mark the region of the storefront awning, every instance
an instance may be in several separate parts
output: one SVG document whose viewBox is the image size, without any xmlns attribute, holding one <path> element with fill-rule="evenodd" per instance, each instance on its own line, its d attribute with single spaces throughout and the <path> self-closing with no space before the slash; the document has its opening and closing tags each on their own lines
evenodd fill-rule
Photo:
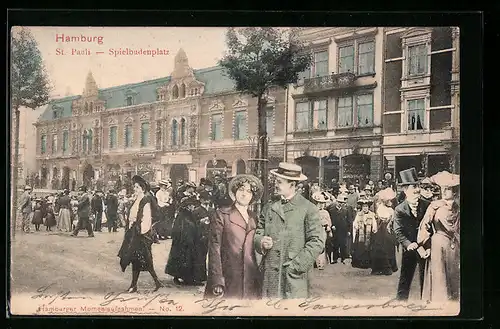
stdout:
<svg viewBox="0 0 500 329">
<path fill-rule="evenodd" d="M 307 153 L 310 156 L 319 158 L 326 157 L 332 154 L 340 158 L 353 154 L 352 149 L 348 148 L 344 149 L 328 150 L 309 150 Z M 289 153 L 289 159 L 291 160 L 306 156 L 306 151 L 294 151 Z M 372 148 L 359 148 L 359 154 L 371 155 L 372 151 Z"/>
</svg>

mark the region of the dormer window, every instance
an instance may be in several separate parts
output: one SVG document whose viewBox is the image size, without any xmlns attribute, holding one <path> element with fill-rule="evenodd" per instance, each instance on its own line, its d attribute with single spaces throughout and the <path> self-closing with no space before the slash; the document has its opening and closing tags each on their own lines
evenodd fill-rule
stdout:
<svg viewBox="0 0 500 329">
<path fill-rule="evenodd" d="M 186 92 L 185 88 L 186 89 L 184 84 L 181 84 L 180 91 L 180 98 L 185 98 L 186 96 Z"/>
<path fill-rule="evenodd" d="M 131 96 L 127 96 L 126 101 L 127 106 L 129 106 L 133 105 L 133 97 Z"/>
</svg>

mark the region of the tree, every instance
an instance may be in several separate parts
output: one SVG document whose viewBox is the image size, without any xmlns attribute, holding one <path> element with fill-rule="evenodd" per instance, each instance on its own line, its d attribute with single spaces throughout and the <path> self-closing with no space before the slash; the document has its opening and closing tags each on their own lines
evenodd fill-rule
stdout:
<svg viewBox="0 0 500 329">
<path fill-rule="evenodd" d="M 289 84 L 296 83 L 299 78 L 299 74 L 310 67 L 312 60 L 311 52 L 306 51 L 305 46 L 296 38 L 295 29 L 282 29 L 266 27 L 249 27 L 240 29 L 228 28 L 226 35 L 226 41 L 228 50 L 224 57 L 219 61 L 219 65 L 226 69 L 228 75 L 236 82 L 236 90 L 257 98 L 258 126 L 257 158 L 263 160 L 258 162 L 257 171 L 264 186 L 263 204 L 268 200 L 268 167 L 267 163 L 268 153 L 265 106 L 267 101 L 262 97 L 267 94 L 272 87 L 287 88 Z"/>
<path fill-rule="evenodd" d="M 43 63 L 41 54 L 36 41 L 28 29 L 16 27 L 12 29 L 11 49 L 10 84 L 11 109 L 13 110 L 15 123 L 14 148 L 14 157 L 11 165 L 13 182 L 13 202 L 12 221 L 13 229 L 12 233 L 14 238 L 16 227 L 18 194 L 17 189 L 19 153 L 19 142 L 20 108 L 25 107 L 33 110 L 48 103 L 51 86 Z"/>
</svg>

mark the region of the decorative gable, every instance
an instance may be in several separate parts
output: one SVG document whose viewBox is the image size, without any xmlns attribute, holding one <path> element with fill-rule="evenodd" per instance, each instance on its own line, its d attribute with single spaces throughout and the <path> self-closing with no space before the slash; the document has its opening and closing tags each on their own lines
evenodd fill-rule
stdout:
<svg viewBox="0 0 500 329">
<path fill-rule="evenodd" d="M 209 109 L 210 112 L 219 111 L 224 111 L 225 107 L 225 106 L 221 101 L 217 99 L 218 100 L 213 101 L 210 106 Z"/>
<path fill-rule="evenodd" d="M 108 123 L 109 126 L 113 126 L 117 124 L 117 120 L 113 118 L 109 118 Z"/>
<path fill-rule="evenodd" d="M 149 121 L 150 118 L 148 114 L 144 113 L 140 116 L 140 121 Z"/>
<path fill-rule="evenodd" d="M 247 107 L 248 106 L 248 102 L 246 100 L 242 99 L 237 99 L 232 105 L 233 108 L 243 107 Z"/>
<path fill-rule="evenodd" d="M 129 117 L 125 118 L 124 122 L 127 124 L 129 124 L 133 122 L 133 118 L 132 117 Z"/>
</svg>

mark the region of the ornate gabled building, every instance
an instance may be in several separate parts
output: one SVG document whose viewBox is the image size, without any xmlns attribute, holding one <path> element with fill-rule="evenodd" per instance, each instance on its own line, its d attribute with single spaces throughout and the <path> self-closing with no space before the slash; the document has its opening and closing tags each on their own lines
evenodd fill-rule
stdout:
<svg viewBox="0 0 500 329">
<path fill-rule="evenodd" d="M 197 181 L 201 178 L 222 171 L 229 175 L 247 171 L 257 131 L 257 120 L 256 99 L 237 93 L 234 84 L 221 67 L 192 70 L 186 54 L 181 48 L 176 56 L 174 69 L 170 76 L 158 79 L 108 88 L 99 89 L 93 75 L 89 71 L 82 95 L 66 97 L 52 100 L 35 125 L 37 129 L 37 165 L 42 187 L 68 187 L 73 179 L 79 184 L 90 185 L 92 180 L 100 180 L 111 186 L 118 180 L 125 181 L 135 174 L 140 174 L 150 181 L 167 178 Z M 272 166 L 282 160 L 285 113 L 285 90 L 274 90 L 267 97 L 267 128 L 270 135 L 270 153 L 274 158 Z"/>
</svg>

